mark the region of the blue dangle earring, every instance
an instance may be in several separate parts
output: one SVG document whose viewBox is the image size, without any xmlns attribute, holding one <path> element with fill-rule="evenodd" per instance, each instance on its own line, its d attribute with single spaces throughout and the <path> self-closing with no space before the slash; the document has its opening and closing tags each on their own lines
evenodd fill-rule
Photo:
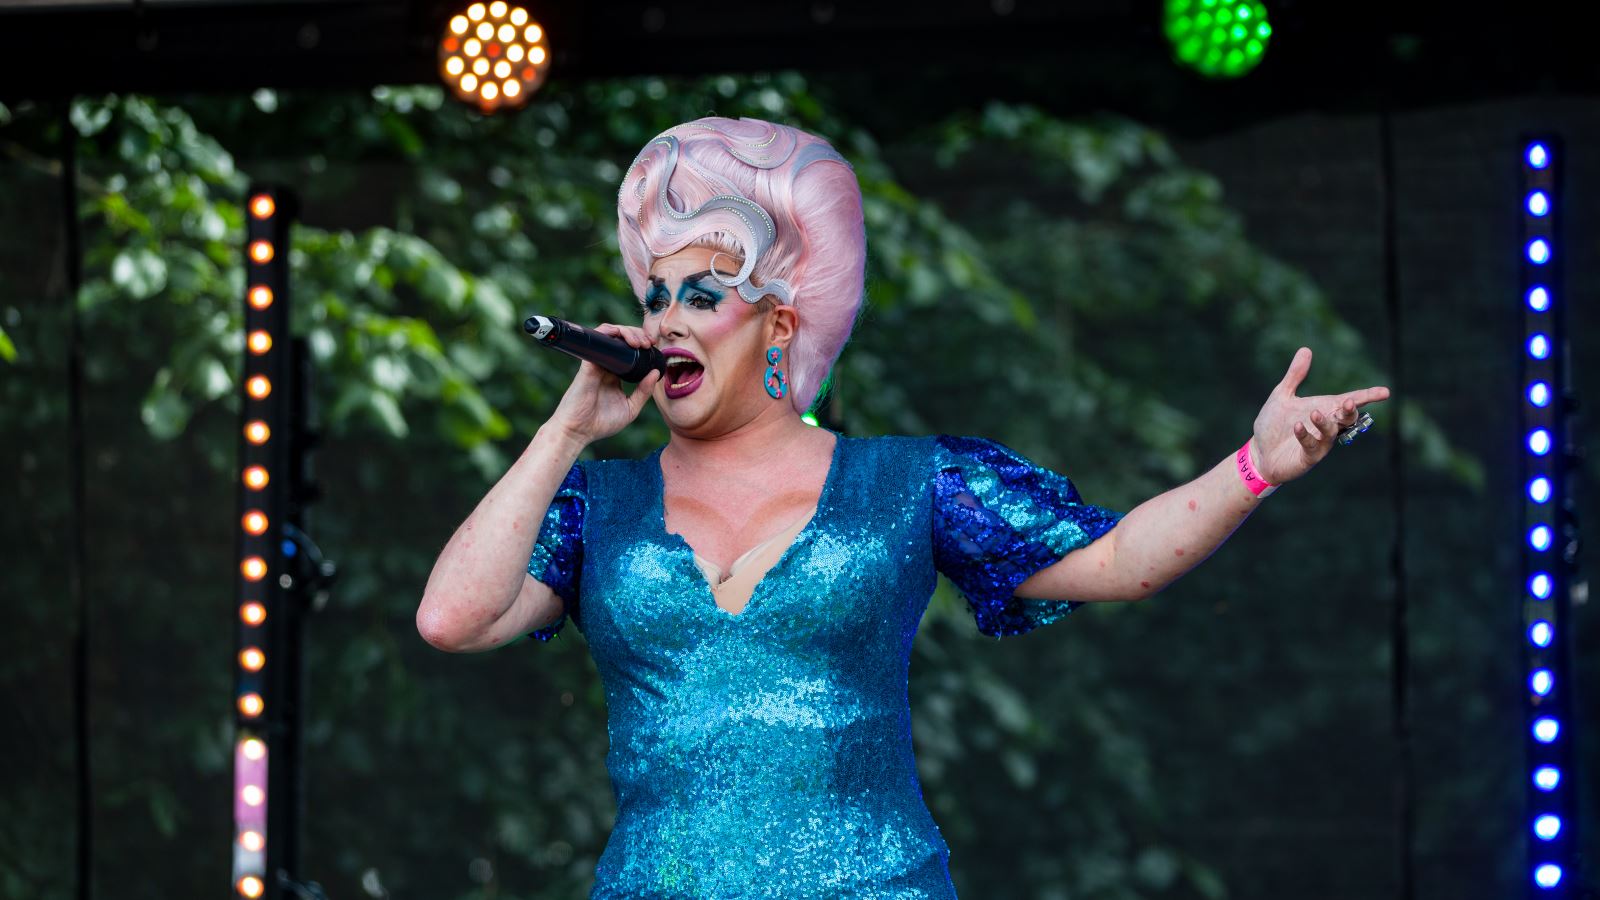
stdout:
<svg viewBox="0 0 1600 900">
<path fill-rule="evenodd" d="M 765 371 L 764 380 L 765 388 L 769 395 L 775 399 L 781 399 L 785 394 L 787 385 L 783 371 L 775 367 L 782 360 L 783 354 L 781 347 L 774 345 L 767 350 L 766 359 L 769 364 Z"/>
</svg>

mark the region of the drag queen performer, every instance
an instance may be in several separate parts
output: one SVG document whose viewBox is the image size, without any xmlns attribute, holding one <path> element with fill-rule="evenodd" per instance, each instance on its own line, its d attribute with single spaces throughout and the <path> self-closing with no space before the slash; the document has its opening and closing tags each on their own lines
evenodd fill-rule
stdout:
<svg viewBox="0 0 1600 900">
<path fill-rule="evenodd" d="M 626 171 L 618 196 L 618 240 L 641 324 L 598 326 L 635 346 L 655 345 L 670 357 L 665 377 L 653 372 L 632 391 L 587 361 L 521 456 L 453 535 L 433 568 L 416 621 L 433 646 L 462 653 L 497 647 L 526 634 L 546 642 L 570 620 L 583 632 L 605 687 L 610 745 L 606 760 L 619 812 L 596 871 L 594 898 L 952 898 L 947 846 L 924 803 L 913 756 L 907 689 L 911 643 L 940 572 L 960 588 L 983 634 L 1013 636 L 1052 622 L 1086 602 L 1133 601 L 1152 596 L 1210 555 L 1276 486 L 1304 475 L 1327 454 L 1341 429 L 1354 436 L 1365 405 L 1390 396 L 1381 386 L 1334 395 L 1295 396 L 1312 358 L 1302 347 L 1254 419 L 1252 437 L 1201 476 L 1122 513 L 1085 503 L 1072 481 L 980 437 L 848 437 L 800 420 L 850 334 L 864 294 L 865 238 L 860 190 L 851 166 L 825 140 L 790 127 L 749 119 L 704 118 L 672 128 L 650 141 Z M 670 441 L 643 459 L 578 460 L 586 446 L 629 425 L 652 399 L 670 430 Z"/>
</svg>

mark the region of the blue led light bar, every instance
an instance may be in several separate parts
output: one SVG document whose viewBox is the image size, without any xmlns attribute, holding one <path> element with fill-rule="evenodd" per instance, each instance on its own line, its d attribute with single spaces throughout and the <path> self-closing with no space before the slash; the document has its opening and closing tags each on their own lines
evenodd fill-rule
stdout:
<svg viewBox="0 0 1600 900">
<path fill-rule="evenodd" d="M 1524 323 L 1520 360 L 1519 398 L 1523 495 L 1521 523 L 1522 587 L 1518 594 L 1522 613 L 1527 762 L 1526 810 L 1527 897 L 1546 900 L 1574 898 L 1576 889 L 1564 873 L 1578 870 L 1573 774 L 1573 740 L 1570 617 L 1571 550 L 1576 534 L 1571 498 L 1565 494 L 1570 456 L 1567 445 L 1568 416 L 1561 233 L 1562 144 L 1552 137 L 1539 137 L 1522 142 L 1522 182 L 1518 201 L 1523 227 L 1517 251 L 1523 276 L 1518 298 Z"/>
</svg>

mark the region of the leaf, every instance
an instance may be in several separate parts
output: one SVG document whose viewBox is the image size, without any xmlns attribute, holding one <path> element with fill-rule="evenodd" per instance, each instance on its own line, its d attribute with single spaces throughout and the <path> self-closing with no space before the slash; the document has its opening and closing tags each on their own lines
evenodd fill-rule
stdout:
<svg viewBox="0 0 1600 900">
<path fill-rule="evenodd" d="M 152 435 L 161 440 L 171 440 L 183 432 L 191 413 L 190 409 L 172 385 L 173 373 L 169 367 L 163 367 L 158 373 L 141 404 L 141 420 L 148 428 Z"/>
<path fill-rule="evenodd" d="M 147 248 L 135 248 L 121 251 L 114 259 L 110 270 L 112 283 L 135 299 L 145 299 L 160 291 L 166 284 L 167 269 L 165 261 L 157 254 Z"/>
<path fill-rule="evenodd" d="M 379 391 L 373 391 L 368 400 L 368 407 L 391 436 L 398 439 L 406 437 L 410 431 L 396 399 L 393 395 Z"/>
<path fill-rule="evenodd" d="M 0 359 L 14 363 L 17 355 L 15 347 L 10 337 L 5 331 L 3 327 L 0 327 Z"/>
</svg>

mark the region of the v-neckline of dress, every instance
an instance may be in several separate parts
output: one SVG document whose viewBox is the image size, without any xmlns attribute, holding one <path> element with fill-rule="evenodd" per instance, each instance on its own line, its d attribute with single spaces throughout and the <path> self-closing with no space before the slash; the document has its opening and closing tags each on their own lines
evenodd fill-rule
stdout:
<svg viewBox="0 0 1600 900">
<path fill-rule="evenodd" d="M 675 540 L 682 553 L 686 554 L 685 561 L 703 588 L 698 592 L 712 607 L 713 612 L 729 619 L 739 619 L 749 615 L 762 593 L 762 589 L 774 574 L 783 568 L 795 551 L 809 536 L 825 513 L 839 468 L 845 439 L 843 435 L 830 431 L 835 439 L 828 468 L 818 499 L 815 511 L 790 542 L 779 557 L 752 587 L 749 598 L 738 612 L 733 612 L 717 604 L 714 588 L 705 578 L 694 561 L 695 551 L 681 533 L 668 531 L 665 524 L 665 500 L 664 473 L 661 467 L 661 457 L 666 445 L 656 449 L 652 456 L 649 468 L 654 481 L 653 499 L 655 508 L 654 520 L 660 533 L 665 535 L 668 541 Z"/>
</svg>

